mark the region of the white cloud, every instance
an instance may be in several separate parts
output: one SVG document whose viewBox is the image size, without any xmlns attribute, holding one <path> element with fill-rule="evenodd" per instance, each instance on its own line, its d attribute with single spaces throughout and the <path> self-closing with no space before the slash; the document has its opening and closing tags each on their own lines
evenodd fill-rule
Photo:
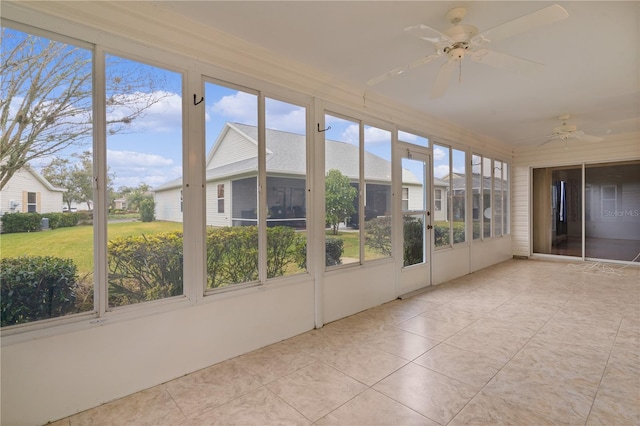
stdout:
<svg viewBox="0 0 640 426">
<path fill-rule="evenodd" d="M 180 131 L 182 126 L 182 98 L 179 94 L 163 91 L 157 91 L 150 94 L 140 92 L 136 92 L 131 94 L 118 95 L 116 101 L 120 105 L 124 104 L 126 106 L 118 106 L 114 108 L 108 108 L 107 121 L 117 120 L 130 115 L 132 110 L 143 108 L 146 102 L 145 99 L 152 98 L 158 100 L 150 106 L 141 117 L 133 121 L 130 125 L 132 131 L 142 131 L 157 132 L 161 133 L 175 131 Z"/>
<path fill-rule="evenodd" d="M 116 189 L 122 186 L 137 187 L 141 182 L 154 187 L 182 176 L 182 168 L 180 164 L 176 164 L 173 160 L 156 154 L 128 151 L 121 151 L 107 150 L 107 162 L 110 173 L 115 174 L 113 185 Z"/>
<path fill-rule="evenodd" d="M 342 141 L 343 141 L 357 145 L 359 142 L 359 125 L 357 124 L 349 124 L 344 130 L 342 134 Z"/>
<path fill-rule="evenodd" d="M 366 145 L 377 144 L 391 143 L 391 132 L 375 127 L 365 126 L 365 134 L 364 139 Z"/>
<path fill-rule="evenodd" d="M 437 178 L 442 178 L 447 175 L 449 174 L 449 166 L 447 165 L 439 165 L 434 167 L 434 176 Z"/>
<path fill-rule="evenodd" d="M 257 125 L 257 96 L 244 92 L 238 92 L 232 95 L 224 96 L 211 107 L 211 113 L 224 117 L 230 121 L 240 122 L 253 125 Z"/>
<path fill-rule="evenodd" d="M 443 160 L 446 156 L 448 152 L 448 151 L 441 148 L 435 147 L 433 151 L 434 161 L 438 161 Z"/>
<path fill-rule="evenodd" d="M 277 101 L 268 101 L 266 107 L 266 128 L 302 134 L 306 133 L 306 110 L 301 107 Z"/>
</svg>

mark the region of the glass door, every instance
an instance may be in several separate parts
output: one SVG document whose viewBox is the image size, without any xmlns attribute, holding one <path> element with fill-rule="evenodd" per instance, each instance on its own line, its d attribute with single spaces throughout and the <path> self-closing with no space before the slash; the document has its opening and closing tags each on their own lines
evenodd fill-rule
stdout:
<svg viewBox="0 0 640 426">
<path fill-rule="evenodd" d="M 401 183 L 402 187 L 401 194 L 397 199 L 401 204 L 402 220 L 402 259 L 399 283 L 399 294 L 404 294 L 431 285 L 431 268 L 430 264 L 432 221 L 430 196 L 430 156 L 428 151 L 417 148 L 410 149 L 398 148 L 398 156 L 400 160 L 402 175 Z"/>
</svg>

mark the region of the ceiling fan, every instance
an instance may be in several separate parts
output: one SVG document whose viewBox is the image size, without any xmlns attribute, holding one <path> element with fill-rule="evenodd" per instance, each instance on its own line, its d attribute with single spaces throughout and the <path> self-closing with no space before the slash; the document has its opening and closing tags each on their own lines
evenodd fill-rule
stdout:
<svg viewBox="0 0 640 426">
<path fill-rule="evenodd" d="M 498 68 L 522 72 L 534 70 L 542 66 L 542 64 L 484 48 L 491 42 L 507 38 L 566 18 L 568 14 L 565 9 L 558 5 L 552 5 L 537 11 L 504 23 L 480 33 L 476 27 L 460 23 L 468 11 L 462 7 L 452 9 L 444 16 L 453 25 L 443 32 L 422 24 L 405 28 L 404 30 L 434 45 L 435 53 L 428 55 L 369 80 L 366 84 L 371 86 L 441 57 L 447 57 L 446 62 L 441 66 L 430 94 L 431 99 L 442 96 L 447 89 L 456 65 L 460 66 L 464 56 L 470 56 L 473 61 Z"/>
<path fill-rule="evenodd" d="M 579 139 L 588 142 L 599 142 L 603 140 L 603 138 L 587 134 L 580 130 L 578 130 L 576 125 L 571 125 L 567 124 L 567 120 L 571 117 L 567 114 L 556 117 L 562 121 L 562 125 L 554 128 L 553 133 L 547 136 L 547 140 L 539 146 L 545 145 L 547 143 L 558 140 Z"/>
</svg>

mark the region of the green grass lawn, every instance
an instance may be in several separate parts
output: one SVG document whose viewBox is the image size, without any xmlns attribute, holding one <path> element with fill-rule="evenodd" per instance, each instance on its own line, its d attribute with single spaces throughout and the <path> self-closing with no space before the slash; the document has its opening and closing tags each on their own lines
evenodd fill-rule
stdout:
<svg viewBox="0 0 640 426">
<path fill-rule="evenodd" d="M 9 258 L 23 256 L 53 256 L 63 258 L 71 258 L 77 266 L 79 275 L 85 275 L 93 271 L 93 226 L 78 226 L 67 228 L 59 228 L 54 230 L 26 233 L 0 234 L 0 258 Z M 182 230 L 182 223 L 156 221 L 154 222 L 132 222 L 110 223 L 108 227 L 108 239 L 144 234 L 152 234 Z"/>
</svg>

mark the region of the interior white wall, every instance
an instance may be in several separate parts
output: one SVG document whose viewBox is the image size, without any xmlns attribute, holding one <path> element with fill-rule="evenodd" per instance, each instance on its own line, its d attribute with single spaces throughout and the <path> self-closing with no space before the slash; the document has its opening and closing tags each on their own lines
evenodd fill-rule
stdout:
<svg viewBox="0 0 640 426">
<path fill-rule="evenodd" d="M 2 339 L 2 423 L 12 425 L 45 423 L 149 387 L 218 362 L 311 329 L 314 325 L 314 307 L 319 297 L 325 324 L 398 297 L 395 262 L 383 260 L 300 278 L 280 284 L 245 290 L 196 305 L 187 302 L 152 314 L 94 324 L 85 320 L 77 327 L 25 335 L 18 339 Z M 250 86 L 254 78 L 259 78 L 265 87 L 275 90 L 285 87 L 412 129 L 471 147 L 477 146 L 479 152 L 510 159 L 510 151 L 502 144 L 382 100 L 368 98 L 365 106 L 360 93 L 334 83 L 315 70 L 310 70 L 208 29 L 174 19 L 147 2 L 3 2 L 3 17 L 97 43 L 117 43 L 118 38 L 135 40 L 141 48 L 198 60 L 220 68 L 220 74 Z M 434 253 L 433 282 L 438 283 L 502 260 L 510 250 L 510 238 L 503 238 L 487 244 L 498 252 L 489 254 L 485 243 L 465 246 L 463 255 L 456 249 Z"/>
<path fill-rule="evenodd" d="M 326 273 L 323 278 L 323 315 L 325 324 L 395 299 L 398 295 L 395 282 L 395 263 L 391 261 L 375 261 L 365 267 L 356 266 L 354 267 L 348 266 Z"/>
</svg>

